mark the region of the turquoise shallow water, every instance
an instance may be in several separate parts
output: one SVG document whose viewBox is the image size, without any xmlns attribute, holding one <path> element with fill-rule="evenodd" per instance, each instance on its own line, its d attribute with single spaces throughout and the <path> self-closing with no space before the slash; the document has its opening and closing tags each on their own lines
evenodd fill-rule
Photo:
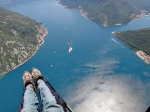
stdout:
<svg viewBox="0 0 150 112">
<path fill-rule="evenodd" d="M 82 112 L 83 108 L 87 112 L 112 112 L 110 111 L 119 112 L 140 112 L 145 111 L 150 104 L 150 66 L 146 64 L 132 52 L 129 48 L 124 45 L 116 38 L 110 32 L 116 31 L 120 31 L 150 27 L 150 17 L 144 17 L 140 19 L 132 21 L 130 24 L 118 26 L 114 26 L 104 27 L 100 26 L 93 22 L 83 17 L 79 12 L 75 10 L 71 10 L 67 9 L 54 0 L 28 0 L 23 2 L 15 2 L 7 4 L 1 4 L 0 6 L 9 9 L 16 11 L 20 13 L 28 16 L 41 22 L 48 28 L 48 35 L 44 38 L 45 42 L 40 48 L 38 52 L 27 62 L 16 69 L 8 73 L 0 79 L 0 112 L 9 112 L 16 111 L 20 101 L 22 93 L 22 84 L 21 80 L 22 74 L 24 70 L 31 70 L 32 67 L 36 67 L 40 69 L 42 73 L 46 76 L 54 87 L 61 95 L 71 106 L 75 112 Z M 69 39 L 72 41 L 72 46 L 73 50 L 69 55 L 68 51 L 69 47 L 67 43 Z"/>
</svg>

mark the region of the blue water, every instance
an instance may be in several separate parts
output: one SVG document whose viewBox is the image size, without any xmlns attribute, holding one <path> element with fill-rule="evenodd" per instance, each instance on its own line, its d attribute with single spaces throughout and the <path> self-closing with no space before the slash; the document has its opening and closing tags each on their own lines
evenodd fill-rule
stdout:
<svg viewBox="0 0 150 112">
<path fill-rule="evenodd" d="M 112 111 L 117 112 L 140 112 L 145 111 L 150 104 L 150 66 L 145 63 L 132 51 L 118 40 L 111 32 L 116 31 L 120 31 L 150 27 L 150 19 L 146 19 L 149 17 L 144 17 L 140 19 L 134 20 L 129 24 L 126 25 L 116 26 L 103 27 L 83 17 L 78 11 L 74 10 L 67 9 L 54 0 L 28 0 L 21 2 L 14 2 L 7 4 L 0 4 L 0 6 L 20 13 L 42 22 L 47 29 L 48 27 L 48 35 L 44 38 L 45 42 L 40 48 L 38 52 L 27 62 L 16 69 L 8 73 L 0 79 L 0 112 L 12 112 L 16 110 L 20 102 L 21 97 L 23 92 L 23 86 L 21 80 L 23 71 L 26 70 L 30 71 L 32 67 L 36 67 L 40 69 L 43 74 L 66 101 L 73 108 L 75 112 L 83 112 L 83 108 L 85 112 L 108 112 Z M 73 42 L 72 46 L 73 50 L 69 55 L 68 51 L 69 47 L 67 43 L 69 39 Z"/>
</svg>

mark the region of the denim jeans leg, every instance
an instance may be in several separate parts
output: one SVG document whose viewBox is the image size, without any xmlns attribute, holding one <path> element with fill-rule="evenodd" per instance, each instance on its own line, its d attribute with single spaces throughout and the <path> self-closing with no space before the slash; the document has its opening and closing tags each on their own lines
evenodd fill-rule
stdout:
<svg viewBox="0 0 150 112">
<path fill-rule="evenodd" d="M 38 100 L 35 92 L 31 86 L 30 84 L 28 85 L 27 85 L 24 95 L 23 110 L 22 108 L 21 112 L 38 112 Z"/>
<path fill-rule="evenodd" d="M 40 92 L 41 100 L 43 108 L 43 110 L 41 111 L 46 112 L 64 112 L 64 111 L 61 105 L 58 105 L 55 98 L 50 91 L 49 88 L 48 88 L 43 80 L 39 79 L 37 82 L 38 84 L 38 88 Z"/>
</svg>

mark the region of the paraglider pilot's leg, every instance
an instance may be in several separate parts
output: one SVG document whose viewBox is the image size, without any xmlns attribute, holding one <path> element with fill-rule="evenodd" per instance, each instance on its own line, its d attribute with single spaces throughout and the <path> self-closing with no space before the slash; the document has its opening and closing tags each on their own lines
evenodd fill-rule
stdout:
<svg viewBox="0 0 150 112">
<path fill-rule="evenodd" d="M 62 106 L 58 105 L 55 98 L 50 91 L 49 88 L 48 88 L 43 80 L 39 79 L 37 82 L 39 91 L 40 91 L 40 94 L 43 107 L 43 111 L 46 112 L 64 112 Z"/>
<path fill-rule="evenodd" d="M 21 112 L 38 112 L 38 100 L 35 92 L 34 85 L 32 83 L 32 77 L 30 73 L 26 71 L 27 72 L 24 72 L 22 79 L 23 83 L 25 87 L 25 89 L 22 101 L 21 103 L 22 107 Z"/>
<path fill-rule="evenodd" d="M 55 98 L 52 94 L 48 87 L 46 86 L 45 81 L 44 81 L 40 72 L 40 71 L 35 68 L 33 68 L 32 71 L 32 76 L 35 80 L 36 78 L 37 84 L 37 88 L 39 89 L 40 93 L 41 100 L 43 108 L 43 111 L 46 112 L 64 112 L 64 111 L 61 105 L 58 105 Z M 39 78 L 40 77 L 42 78 Z M 38 78 L 40 79 L 37 79 Z"/>
</svg>

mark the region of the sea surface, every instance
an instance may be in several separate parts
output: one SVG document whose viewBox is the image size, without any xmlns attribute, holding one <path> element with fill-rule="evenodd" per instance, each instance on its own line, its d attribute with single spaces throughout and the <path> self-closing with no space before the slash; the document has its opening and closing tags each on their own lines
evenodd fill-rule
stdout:
<svg viewBox="0 0 150 112">
<path fill-rule="evenodd" d="M 78 10 L 72 10 L 68 9 L 61 5 L 55 0 L 25 0 L 23 1 L 13 2 L 5 4 L 0 4 L 0 6 L 20 13 L 24 15 L 28 16 L 38 21 L 43 23 L 46 28 L 48 28 L 48 35 L 44 38 L 45 41 L 36 54 L 24 64 L 12 71 L 3 76 L 0 80 L 0 112 L 14 112 L 16 111 L 21 99 L 23 91 L 22 78 L 22 74 L 24 70 L 30 71 L 32 67 L 36 67 L 41 70 L 42 74 L 44 75 L 63 98 L 71 107 L 75 112 L 97 112 L 143 112 L 147 109 L 150 104 L 150 66 L 145 63 L 132 51 L 121 42 L 114 36 L 113 37 L 112 32 L 116 31 L 120 31 L 138 29 L 148 27 L 150 27 L 150 17 L 146 16 L 140 19 L 134 20 L 129 24 L 117 26 L 115 25 L 107 27 L 103 27 L 82 16 Z M 70 46 L 74 49 L 70 52 L 72 53 L 67 53 Z M 72 41 L 72 45 L 68 46 L 68 41 Z"/>
</svg>

